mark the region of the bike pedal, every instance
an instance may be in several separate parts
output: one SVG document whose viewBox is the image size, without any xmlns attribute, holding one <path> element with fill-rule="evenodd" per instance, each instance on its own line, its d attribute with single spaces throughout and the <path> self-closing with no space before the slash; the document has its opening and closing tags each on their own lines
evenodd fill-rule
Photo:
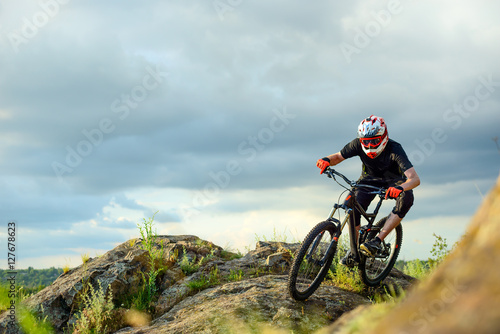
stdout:
<svg viewBox="0 0 500 334">
<path fill-rule="evenodd" d="M 359 250 L 361 254 L 362 254 L 366 257 L 370 257 L 369 258 L 373 257 L 373 256 L 364 250 L 362 249 Z"/>
</svg>

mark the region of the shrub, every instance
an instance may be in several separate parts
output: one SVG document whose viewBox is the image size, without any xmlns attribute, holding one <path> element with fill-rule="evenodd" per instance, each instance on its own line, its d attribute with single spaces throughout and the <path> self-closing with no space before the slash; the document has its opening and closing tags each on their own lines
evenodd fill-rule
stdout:
<svg viewBox="0 0 500 334">
<path fill-rule="evenodd" d="M 425 277 L 430 273 L 430 269 L 429 267 L 425 262 L 418 259 L 414 259 L 416 260 L 409 261 L 404 265 L 403 272 L 408 275 L 414 277 L 418 279 L 421 279 Z"/>
<path fill-rule="evenodd" d="M 152 217 L 147 220 L 143 217 L 143 223 L 142 225 L 138 223 L 137 225 L 139 229 L 141 236 L 142 240 L 141 241 L 142 246 L 141 248 L 150 252 L 152 251 L 155 244 L 156 238 L 156 231 L 153 231 L 154 219 L 154 218 L 158 211 L 154 213 Z"/>
<path fill-rule="evenodd" d="M 444 238 L 434 233 L 433 234 L 434 238 L 435 236 L 435 241 L 431 250 L 431 257 L 428 258 L 430 268 L 435 269 L 444 259 L 450 252 L 450 249 L 448 249 L 447 241 L 446 238 Z"/>
<path fill-rule="evenodd" d="M 84 308 L 77 317 L 77 321 L 74 327 L 74 333 L 88 334 L 101 333 L 106 333 L 108 329 L 107 322 L 112 319 L 112 311 L 114 307 L 112 300 L 112 294 L 110 290 L 107 296 L 106 296 L 99 280 L 98 283 L 99 287 L 96 291 L 90 283 L 89 286 L 89 293 L 83 296 L 82 299 Z"/>
<path fill-rule="evenodd" d="M 140 310 L 152 311 L 153 307 L 152 302 L 156 297 L 158 290 L 156 284 L 156 280 L 160 273 L 165 269 L 160 266 L 164 260 L 163 258 L 164 254 L 164 246 L 162 241 L 159 250 L 156 246 L 156 240 L 157 236 L 156 231 L 153 230 L 154 222 L 154 218 L 158 211 L 153 214 L 151 218 L 147 219 L 143 218 L 143 225 L 137 224 L 142 238 L 140 248 L 147 251 L 149 255 L 149 270 L 146 274 L 141 273 L 143 281 L 142 289 L 139 290 L 138 294 L 134 296 L 132 302 L 137 309 Z M 128 243 L 132 247 L 135 241 Z"/>
</svg>

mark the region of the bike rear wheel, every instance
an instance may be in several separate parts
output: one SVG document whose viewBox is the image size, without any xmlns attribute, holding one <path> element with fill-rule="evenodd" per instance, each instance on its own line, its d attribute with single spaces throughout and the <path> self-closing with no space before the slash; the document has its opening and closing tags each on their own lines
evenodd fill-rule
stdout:
<svg viewBox="0 0 500 334">
<path fill-rule="evenodd" d="M 362 278 L 366 285 L 371 286 L 378 286 L 382 280 L 386 278 L 392 269 L 399 254 L 402 241 L 403 233 L 401 224 L 400 224 L 388 234 L 382 243 L 382 252 L 374 257 L 366 257 L 360 253 L 360 261 L 359 268 Z M 365 234 L 363 240 L 360 240 L 360 244 L 366 241 L 373 239 L 383 227 L 387 219 L 387 216 L 375 224 L 369 232 Z"/>
<path fill-rule="evenodd" d="M 289 273 L 288 284 L 289 295 L 295 300 L 302 301 L 310 297 L 319 286 L 326 275 L 331 265 L 337 246 L 336 241 L 328 256 L 327 251 L 335 235 L 336 227 L 331 221 L 325 221 L 316 225 L 305 238 L 300 248 L 295 254 L 295 258 Z"/>
</svg>

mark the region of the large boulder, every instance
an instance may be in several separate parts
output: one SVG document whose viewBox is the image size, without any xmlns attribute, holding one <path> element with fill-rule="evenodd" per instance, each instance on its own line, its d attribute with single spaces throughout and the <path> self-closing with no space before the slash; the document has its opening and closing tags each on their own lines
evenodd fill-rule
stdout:
<svg viewBox="0 0 500 334">
<path fill-rule="evenodd" d="M 99 284 L 105 292 L 112 291 L 115 300 L 119 296 L 138 286 L 140 279 L 140 272 L 146 271 L 148 267 L 148 259 L 147 252 L 137 247 L 129 241 L 118 246 L 114 249 L 99 257 L 89 259 L 87 262 L 61 275 L 50 285 L 24 302 L 24 306 L 37 313 L 47 316 L 49 321 L 57 331 L 61 331 L 67 326 L 70 319 L 79 309 L 82 293 L 86 293 L 89 283 L 95 289 L 99 288 Z M 3 313 L 0 317 L 0 332 L 5 329 L 6 319 Z"/>
<path fill-rule="evenodd" d="M 258 242 L 256 248 L 243 257 L 227 261 L 212 261 L 198 272 L 180 280 L 163 291 L 156 305 L 157 317 L 150 325 L 137 328 L 128 327 L 118 331 L 121 334 L 158 333 L 235 333 L 266 332 L 287 333 L 291 331 L 298 333 L 311 333 L 328 325 L 342 315 L 362 305 L 371 305 L 371 299 L 366 295 L 356 293 L 325 283 L 305 302 L 296 302 L 289 297 L 287 289 L 287 275 L 292 255 L 301 244 L 289 244 L 277 242 Z M 232 273 L 240 273 L 241 280 L 234 282 L 223 282 L 219 285 L 200 291 L 194 291 L 188 287 L 189 283 L 198 280 L 203 276 L 209 275 L 215 268 L 221 277 L 226 277 Z M 408 288 L 415 279 L 394 269 L 385 282 L 389 284 L 396 284 L 403 288 Z"/>
<path fill-rule="evenodd" d="M 150 257 L 148 252 L 140 247 L 142 239 L 134 239 L 123 243 L 99 257 L 91 258 L 85 263 L 61 275 L 52 284 L 33 296 L 24 301 L 23 305 L 42 318 L 47 318 L 57 332 L 62 332 L 72 326 L 76 320 L 76 316 L 81 309 L 83 294 L 88 294 L 91 286 L 93 290 L 102 289 L 105 295 L 112 294 L 114 304 L 119 306 L 125 297 L 138 292 L 143 280 L 143 274 L 147 273 L 151 267 Z M 195 249 L 199 252 L 195 255 L 200 257 L 209 252 L 208 248 L 213 246 L 216 251 L 220 252 L 221 248 L 194 236 L 157 236 L 156 241 L 156 248 L 160 250 L 161 246 L 165 249 L 163 262 L 167 263 L 171 260 L 168 254 L 182 254 L 183 250 L 188 253 Z M 5 330 L 8 322 L 7 315 L 4 311 L 0 316 L 0 334 Z M 171 272 L 166 271 L 158 278 L 166 280 Z"/>
</svg>

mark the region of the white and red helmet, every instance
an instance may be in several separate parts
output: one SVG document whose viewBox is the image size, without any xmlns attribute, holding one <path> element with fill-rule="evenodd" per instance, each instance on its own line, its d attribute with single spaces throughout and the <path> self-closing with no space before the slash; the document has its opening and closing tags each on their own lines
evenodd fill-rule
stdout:
<svg viewBox="0 0 500 334">
<path fill-rule="evenodd" d="M 385 122 L 383 118 L 372 115 L 371 116 L 363 120 L 360 124 L 358 128 L 358 136 L 363 150 L 367 156 L 373 159 L 380 155 L 380 154 L 385 148 L 389 140 L 388 136 L 387 127 Z"/>
</svg>

